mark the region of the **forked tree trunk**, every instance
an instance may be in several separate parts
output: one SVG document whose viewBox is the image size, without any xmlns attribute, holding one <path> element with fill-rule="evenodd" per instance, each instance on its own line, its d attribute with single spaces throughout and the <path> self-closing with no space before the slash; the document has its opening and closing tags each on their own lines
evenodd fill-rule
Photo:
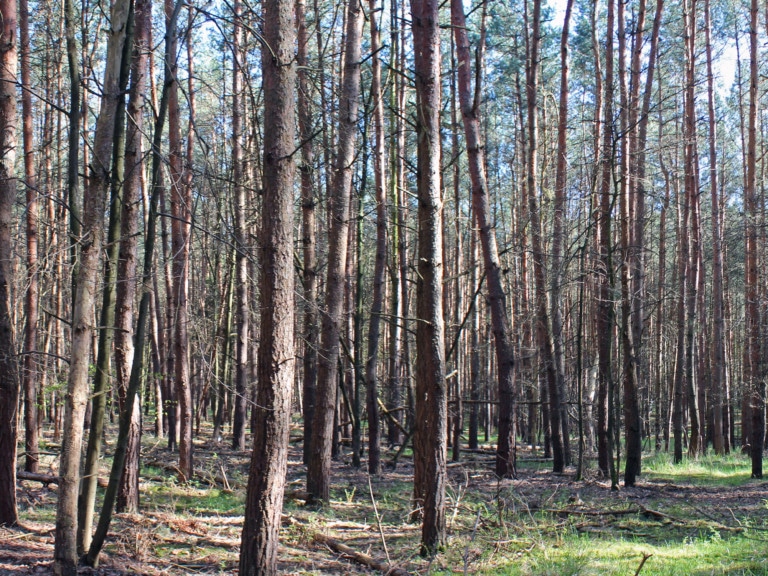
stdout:
<svg viewBox="0 0 768 576">
<path fill-rule="evenodd" d="M 258 389 L 253 446 L 246 500 L 245 517 L 240 550 L 239 574 L 243 576 L 271 576 L 277 574 L 278 538 L 287 465 L 292 386 L 294 378 L 294 320 L 293 213 L 295 113 L 294 98 L 296 79 L 295 50 L 295 22 L 294 3 L 283 0 L 264 0 L 263 9 L 265 43 L 262 52 L 262 66 L 264 97 L 264 199 L 262 217 L 260 261 L 262 270 L 261 291 L 260 345 L 258 355 Z"/>
<path fill-rule="evenodd" d="M 84 197 L 82 236 L 79 240 L 79 263 L 74 300 L 70 370 L 68 379 L 60 470 L 59 498 L 57 508 L 54 557 L 54 572 L 59 576 L 75 575 L 77 571 L 77 549 L 76 544 L 78 491 L 80 480 L 80 464 L 83 433 L 83 424 L 88 396 L 88 373 L 91 355 L 95 298 L 104 233 L 105 201 L 109 187 L 116 111 L 121 98 L 119 83 L 123 52 L 130 10 L 130 1 L 120 0 L 112 5 L 101 106 L 96 126 L 90 170 Z"/>
<path fill-rule="evenodd" d="M 125 405 L 121 411 L 115 451 L 110 472 L 110 476 L 97 526 L 91 544 L 83 561 L 88 566 L 97 567 L 101 550 L 104 544 L 111 521 L 113 510 L 125 463 L 134 404 L 138 399 L 138 394 L 144 371 L 144 347 L 147 337 L 153 279 L 154 248 L 156 241 L 156 226 L 158 206 L 161 189 L 161 158 L 160 153 L 164 126 L 167 113 L 170 90 L 174 81 L 170 68 L 172 33 L 182 5 L 180 1 L 168 16 L 168 24 L 165 41 L 165 79 L 154 132 L 152 147 L 153 153 L 151 189 L 151 198 L 147 206 L 147 227 L 142 277 L 141 297 L 136 330 L 136 347 L 127 390 Z"/>
<path fill-rule="evenodd" d="M 134 9 L 134 40 L 131 67 L 131 85 L 129 94 L 125 154 L 125 177 L 123 185 L 121 236 L 117 274 L 115 352 L 116 376 L 119 406 L 121 411 L 125 409 L 127 394 L 134 354 L 134 306 L 137 285 L 136 281 L 139 225 L 143 163 L 141 142 L 144 122 L 144 105 L 147 91 L 148 63 L 148 52 L 150 44 L 151 0 L 137 0 Z M 138 511 L 139 501 L 139 472 L 141 425 L 141 415 L 138 402 L 134 401 L 126 455 L 126 463 L 118 493 L 117 510 L 134 513 Z M 162 415 L 162 395 L 158 400 L 157 410 Z"/>
<path fill-rule="evenodd" d="M 495 467 L 496 474 L 501 477 L 515 476 L 515 442 L 514 395 L 515 391 L 513 346 L 502 277 L 501 263 L 499 258 L 494 225 L 491 219 L 489 192 L 486 180 L 484 147 L 480 130 L 480 73 L 478 72 L 473 92 L 471 78 L 472 68 L 464 8 L 461 0 L 451 0 L 452 23 L 458 60 L 458 81 L 459 97 L 465 132 L 470 175 L 472 184 L 472 202 L 481 242 L 496 353 L 498 376 L 499 410 L 499 436 Z"/>
<path fill-rule="evenodd" d="M 411 8 L 417 106 L 416 115 L 417 151 L 418 237 L 417 321 L 416 332 L 417 355 L 415 400 L 416 414 L 414 441 L 414 493 L 416 505 L 422 512 L 421 554 L 433 554 L 445 543 L 446 533 L 445 498 L 447 446 L 447 399 L 445 375 L 443 312 L 442 307 L 442 209 L 440 151 L 440 33 L 437 0 L 411 0 Z"/>
<path fill-rule="evenodd" d="M 322 321 L 321 352 L 319 360 L 318 375 L 311 443 L 311 455 L 307 471 L 307 490 L 315 499 L 327 502 L 330 497 L 330 471 L 334 415 L 336 403 L 341 327 L 343 319 L 345 268 L 348 250 L 351 190 L 359 105 L 361 54 L 361 43 L 363 19 L 362 8 L 357 0 L 349 0 L 347 8 L 343 82 L 339 112 L 339 131 L 338 150 L 334 167 L 332 197 L 332 215 L 329 232 L 328 267 L 325 310 Z"/>
<path fill-rule="evenodd" d="M 564 281 L 566 274 L 564 259 L 566 248 L 565 211 L 566 206 L 567 130 L 568 114 L 569 80 L 568 39 L 573 0 L 568 0 L 561 34 L 560 49 L 560 68 L 561 66 L 556 166 L 552 255 L 551 293 L 553 360 L 557 386 L 557 393 L 560 400 L 559 415 L 564 457 L 567 464 L 570 459 L 569 431 L 567 406 L 565 402 L 565 362 L 564 321 L 562 311 L 562 297 Z M 553 403 L 552 410 L 559 409 Z"/>
<path fill-rule="evenodd" d="M 16 198 L 15 164 L 17 137 L 16 80 L 17 63 L 16 26 L 16 0 L 1 0 L 0 5 L 0 15 L 2 19 L 2 36 L 5 40 L 0 45 L 0 454 L 4 454 L 0 461 L 0 525 L 17 525 L 18 517 L 16 497 L 16 463 L 18 424 L 18 408 L 20 388 L 17 357 L 12 320 L 11 288 L 13 284 L 12 233 L 12 213 Z"/>
</svg>

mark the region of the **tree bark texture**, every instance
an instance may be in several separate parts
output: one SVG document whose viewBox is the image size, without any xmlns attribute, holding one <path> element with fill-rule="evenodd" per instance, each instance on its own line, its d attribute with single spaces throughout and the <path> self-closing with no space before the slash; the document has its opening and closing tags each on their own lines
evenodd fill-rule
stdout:
<svg viewBox="0 0 768 576">
<path fill-rule="evenodd" d="M 445 510 L 447 423 L 447 385 L 445 377 L 444 336 L 442 301 L 442 245 L 443 241 L 440 151 L 440 35 L 437 0 L 411 0 L 411 8 L 417 105 L 416 122 L 418 145 L 417 153 L 418 221 L 418 267 L 416 317 L 416 345 L 417 349 L 415 402 L 416 414 L 414 441 L 414 493 L 417 506 L 422 512 L 421 554 L 434 554 L 445 542 L 446 519 Z"/>
<path fill-rule="evenodd" d="M 277 550 L 287 462 L 292 388 L 294 377 L 294 335 L 293 192 L 295 173 L 293 154 L 295 150 L 295 107 L 294 102 L 296 78 L 295 51 L 295 15 L 293 2 L 282 0 L 266 0 L 263 5 L 265 45 L 262 52 L 262 68 L 265 112 L 263 165 L 264 199 L 261 238 L 261 292 L 260 345 L 258 355 L 258 388 L 252 457 L 247 490 L 245 516 L 241 545 L 239 572 L 242 576 L 271 576 L 277 574 Z"/>
</svg>

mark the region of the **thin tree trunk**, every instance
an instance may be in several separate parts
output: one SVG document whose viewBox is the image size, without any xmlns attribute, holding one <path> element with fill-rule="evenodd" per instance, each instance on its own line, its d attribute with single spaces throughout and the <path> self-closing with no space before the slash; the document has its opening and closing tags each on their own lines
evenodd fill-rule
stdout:
<svg viewBox="0 0 768 576">
<path fill-rule="evenodd" d="M 172 283 L 171 294 L 174 315 L 172 324 L 173 334 L 173 365 L 174 383 L 179 419 L 179 478 L 182 483 L 192 479 L 193 472 L 192 417 L 191 386 L 189 368 L 189 342 L 188 331 L 189 317 L 188 304 L 189 258 L 191 239 L 192 198 L 191 189 L 184 180 L 178 88 L 176 57 L 170 63 L 174 80 L 170 91 L 168 115 L 168 132 L 171 202 Z M 165 0 L 166 23 L 174 9 L 173 0 Z M 177 30 L 171 30 L 171 41 L 174 45 L 170 53 L 176 54 Z"/>
<path fill-rule="evenodd" d="M 762 478 L 762 458 L 765 422 L 764 411 L 764 393 L 765 385 L 762 381 L 762 370 L 760 336 L 760 311 L 758 299 L 757 219 L 758 211 L 756 188 L 757 138 L 758 72 L 758 4 L 757 0 L 752 0 L 750 11 L 750 73 L 748 122 L 745 197 L 746 236 L 745 259 L 745 288 L 746 346 L 745 359 L 747 363 L 744 367 L 747 388 L 745 393 L 748 398 L 748 412 L 743 415 L 743 419 L 749 419 L 751 424 L 749 443 L 752 463 L 751 474 L 753 478 Z"/>
<path fill-rule="evenodd" d="M 261 292 L 260 344 L 258 354 L 258 390 L 252 455 L 248 483 L 244 524 L 240 552 L 239 572 L 241 576 L 271 576 L 277 574 L 278 537 L 287 465 L 292 386 L 294 382 L 294 323 L 293 212 L 295 114 L 294 97 L 296 82 L 294 4 L 279 0 L 266 0 L 263 5 L 265 47 L 262 52 L 262 67 L 264 94 L 264 195 L 260 260 L 262 269 Z"/>
<path fill-rule="evenodd" d="M 25 400 L 25 471 L 37 473 L 39 460 L 38 453 L 39 448 L 38 429 L 38 382 L 40 375 L 37 367 L 39 363 L 37 327 L 38 321 L 39 278 L 38 261 L 38 188 L 35 170 L 33 146 L 33 116 L 30 73 L 31 69 L 30 54 L 29 13 L 28 0 L 19 0 L 19 11 L 22 117 L 22 127 L 25 183 L 26 187 L 26 230 L 27 254 L 26 321 L 24 349 L 23 385 Z"/>
<path fill-rule="evenodd" d="M 242 3 L 238 0 L 234 1 L 234 32 L 232 44 L 233 60 L 232 93 L 232 160 L 235 210 L 236 275 L 235 279 L 237 310 L 235 381 L 235 395 L 233 427 L 233 450 L 243 450 L 245 446 L 248 371 L 249 367 L 249 301 L 248 258 L 249 250 L 247 242 L 247 200 L 244 179 L 242 141 L 242 98 L 243 94 L 242 47 Z"/>
<path fill-rule="evenodd" d="M 298 49 L 297 56 L 299 137 L 301 142 L 301 163 L 299 167 L 301 179 L 303 267 L 304 309 L 304 344 L 302 398 L 303 402 L 304 431 L 303 454 L 304 464 L 308 464 L 310 457 L 310 440 L 312 436 L 312 422 L 314 415 L 314 400 L 317 377 L 317 350 L 319 334 L 317 322 L 317 296 L 316 211 L 317 203 L 313 179 L 314 150 L 312 136 L 312 111 L 310 90 L 311 84 L 309 73 L 307 20 L 305 13 L 305 0 L 296 0 L 296 9 Z"/>
<path fill-rule="evenodd" d="M 368 417 L 368 473 L 375 475 L 381 474 L 380 433 L 380 420 L 378 408 L 378 385 L 377 370 L 381 317 L 384 305 L 387 253 L 387 209 L 386 198 L 387 184 L 385 179 L 386 159 L 384 113 L 384 106 L 381 82 L 381 64 L 378 54 L 381 43 L 376 0 L 369 0 L 369 10 L 372 62 L 371 97 L 373 103 L 374 141 L 374 173 L 376 208 L 376 252 L 374 268 L 372 306 L 368 337 L 368 356 L 366 366 L 366 406 Z"/>
<path fill-rule="evenodd" d="M 528 41 L 526 85 L 528 120 L 527 165 L 526 169 L 532 249 L 536 298 L 536 331 L 541 365 L 545 375 L 549 402 L 549 413 L 554 472 L 563 472 L 566 463 L 561 417 L 561 399 L 552 346 L 552 335 L 547 300 L 546 266 L 542 235 L 540 210 L 537 198 L 539 194 L 538 173 L 539 130 L 538 125 L 538 100 L 540 56 L 541 0 L 533 0 L 533 19 Z"/>
<path fill-rule="evenodd" d="M 361 42 L 363 19 L 362 7 L 354 0 L 350 0 L 347 7 L 346 38 L 344 57 L 343 85 L 339 110 L 339 133 L 338 150 L 334 170 L 332 196 L 332 215 L 329 233 L 329 258 L 326 288 L 326 306 L 322 321 L 322 337 L 311 444 L 311 456 L 307 471 L 307 490 L 315 499 L 327 502 L 330 497 L 330 471 L 334 413 L 336 403 L 337 377 L 344 293 L 344 282 L 349 236 L 350 204 L 360 92 Z"/>
<path fill-rule="evenodd" d="M 598 248 L 599 252 L 598 279 L 599 302 L 597 316 L 598 362 L 598 403 L 597 408 L 598 430 L 598 463 L 601 473 L 606 476 L 610 473 L 613 487 L 614 481 L 614 467 L 611 443 L 611 431 L 609 425 L 609 414 L 613 409 L 609 403 L 610 391 L 613 387 L 612 362 L 612 338 L 614 319 L 612 288 L 611 225 L 613 165 L 613 114 L 614 68 L 613 62 L 614 0 L 608 0 L 605 64 L 602 156 L 601 160 L 602 170 L 600 186 L 600 205 L 596 215 L 596 226 L 599 237 Z"/>
</svg>

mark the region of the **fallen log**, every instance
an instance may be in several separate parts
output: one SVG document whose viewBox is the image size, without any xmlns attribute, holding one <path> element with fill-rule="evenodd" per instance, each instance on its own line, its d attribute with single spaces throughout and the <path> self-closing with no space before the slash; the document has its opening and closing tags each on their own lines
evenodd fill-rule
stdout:
<svg viewBox="0 0 768 576">
<path fill-rule="evenodd" d="M 336 552 L 344 556 L 368 567 L 382 572 L 387 576 L 410 576 L 408 571 L 399 567 L 390 565 L 385 562 L 379 561 L 366 554 L 356 551 L 339 541 L 327 535 L 317 533 L 312 537 L 316 542 L 324 544 Z"/>
<path fill-rule="evenodd" d="M 47 474 L 27 472 L 28 471 L 17 471 L 17 480 L 25 480 L 39 482 L 46 486 L 53 484 L 59 485 L 60 481 L 59 476 Z M 102 488 L 106 488 L 108 484 L 108 479 L 100 477 L 97 480 L 98 486 Z"/>
</svg>

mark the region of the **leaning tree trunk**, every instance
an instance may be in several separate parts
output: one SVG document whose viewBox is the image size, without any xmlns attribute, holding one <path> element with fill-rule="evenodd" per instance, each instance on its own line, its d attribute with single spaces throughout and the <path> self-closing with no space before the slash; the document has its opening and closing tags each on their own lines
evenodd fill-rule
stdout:
<svg viewBox="0 0 768 576">
<path fill-rule="evenodd" d="M 314 498 L 328 502 L 330 497 L 330 475 L 334 414 L 335 410 L 342 315 L 344 300 L 344 284 L 349 236 L 350 202 L 358 116 L 360 87 L 361 45 L 363 18 L 362 8 L 357 0 L 350 0 L 347 7 L 346 41 L 341 99 L 339 111 L 339 133 L 338 150 L 334 170 L 332 196 L 332 217 L 329 230 L 328 273 L 326 288 L 326 307 L 322 322 L 322 332 L 317 385 L 311 443 L 311 455 L 307 471 L 307 489 Z"/>
<path fill-rule="evenodd" d="M 445 374 L 443 314 L 442 307 L 442 213 L 440 151 L 440 35 L 437 0 L 411 0 L 412 25 L 417 102 L 416 123 L 418 142 L 417 160 L 418 226 L 418 259 L 416 344 L 417 348 L 415 404 L 416 414 L 414 442 L 414 493 L 417 506 L 421 508 L 423 514 L 421 544 L 422 554 L 433 554 L 445 543 L 446 533 L 445 503 L 447 424 L 447 400 Z"/>
<path fill-rule="evenodd" d="M 15 525 L 18 521 L 16 497 L 16 462 L 18 426 L 18 409 L 20 385 L 12 319 L 12 308 L 11 293 L 13 268 L 12 251 L 13 208 L 16 198 L 15 158 L 17 135 L 16 82 L 17 61 L 16 28 L 16 0 L 1 0 L 0 5 L 0 15 L 2 19 L 2 33 L 5 40 L 0 46 L 0 452 L 3 456 L 0 460 L 0 525 Z"/>
<path fill-rule="evenodd" d="M 101 106 L 96 126 L 89 175 L 85 192 L 82 222 L 82 235 L 79 239 L 79 262 L 72 325 L 71 358 L 66 400 L 56 524 L 54 556 L 54 572 L 58 575 L 74 575 L 77 571 L 77 549 L 76 545 L 78 488 L 80 479 L 80 463 L 83 434 L 83 424 L 88 396 L 88 372 L 90 364 L 95 297 L 104 232 L 105 201 L 109 187 L 116 111 L 122 96 L 118 86 L 131 3 L 127 0 L 119 0 L 112 5 Z"/>
<path fill-rule="evenodd" d="M 294 63 L 295 19 L 293 3 L 285 0 L 265 0 L 263 7 L 265 45 L 262 54 L 262 66 L 264 93 L 264 197 L 261 238 L 261 304 L 260 343 L 258 357 L 258 392 L 252 454 L 246 500 L 245 516 L 240 552 L 239 574 L 243 576 L 271 576 L 277 574 L 278 533 L 280 526 L 287 460 L 294 365 L 293 191 L 295 176 L 294 155 L 295 119 L 294 96 L 297 69 Z"/>
<path fill-rule="evenodd" d="M 471 59 L 463 5 L 460 0 L 451 0 L 452 23 L 458 60 L 458 91 L 466 138 L 469 168 L 472 185 L 472 202 L 481 242 L 497 361 L 499 401 L 499 430 L 495 469 L 499 477 L 515 476 L 514 366 L 513 347 L 503 284 L 501 263 L 499 257 L 495 231 L 491 218 L 490 202 L 486 176 L 484 148 L 480 128 L 480 74 L 478 70 L 473 99 L 471 80 Z"/>
</svg>

